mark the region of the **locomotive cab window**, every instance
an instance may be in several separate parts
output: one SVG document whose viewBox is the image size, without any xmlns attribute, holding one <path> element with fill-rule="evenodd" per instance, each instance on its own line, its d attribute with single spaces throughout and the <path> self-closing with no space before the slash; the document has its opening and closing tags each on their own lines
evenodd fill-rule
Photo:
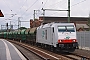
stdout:
<svg viewBox="0 0 90 60">
<path fill-rule="evenodd" d="M 58 26 L 58 32 L 65 32 L 66 31 L 66 27 L 64 26 Z"/>
<path fill-rule="evenodd" d="M 74 27 L 75 26 L 67 26 L 67 31 L 70 32 L 75 32 Z"/>
<path fill-rule="evenodd" d="M 58 26 L 58 32 L 75 32 L 74 27 L 75 26 Z"/>
</svg>

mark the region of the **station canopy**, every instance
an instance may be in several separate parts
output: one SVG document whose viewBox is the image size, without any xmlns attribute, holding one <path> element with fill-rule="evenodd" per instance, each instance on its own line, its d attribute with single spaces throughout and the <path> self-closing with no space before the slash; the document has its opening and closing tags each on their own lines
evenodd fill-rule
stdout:
<svg viewBox="0 0 90 60">
<path fill-rule="evenodd" d="M 0 11 L 0 17 L 4 17 L 4 16 L 1 10 Z"/>
</svg>

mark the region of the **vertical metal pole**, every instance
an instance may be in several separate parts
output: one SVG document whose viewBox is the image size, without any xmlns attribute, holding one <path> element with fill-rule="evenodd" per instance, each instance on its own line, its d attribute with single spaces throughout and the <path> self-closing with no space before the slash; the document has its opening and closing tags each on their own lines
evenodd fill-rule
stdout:
<svg viewBox="0 0 90 60">
<path fill-rule="evenodd" d="M 45 10 L 43 10 L 43 23 L 45 19 Z"/>
<path fill-rule="evenodd" d="M 11 29 L 11 20 L 10 22 L 10 31 Z"/>
<path fill-rule="evenodd" d="M 2 24 L 1 26 L 1 31 L 2 29 Z"/>
<path fill-rule="evenodd" d="M 20 26 L 18 27 L 21 27 L 21 21 L 18 22 L 20 22 Z"/>
<path fill-rule="evenodd" d="M 89 30 L 90 32 L 90 11 L 89 13 L 89 19 L 88 20 Z"/>
<path fill-rule="evenodd" d="M 6 23 L 7 31 L 8 33 L 8 23 Z"/>
<path fill-rule="evenodd" d="M 70 0 L 68 0 L 68 22 L 70 22 Z"/>
<path fill-rule="evenodd" d="M 20 20 L 19 19 L 21 17 L 18 17 L 18 29 L 19 31 L 19 24 Z"/>
<path fill-rule="evenodd" d="M 34 21 L 35 19 L 35 9 L 34 11 Z"/>
</svg>

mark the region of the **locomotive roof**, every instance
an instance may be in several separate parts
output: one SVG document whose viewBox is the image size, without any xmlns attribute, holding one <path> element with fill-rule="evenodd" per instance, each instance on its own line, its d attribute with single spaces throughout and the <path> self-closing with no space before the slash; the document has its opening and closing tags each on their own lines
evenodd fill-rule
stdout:
<svg viewBox="0 0 90 60">
<path fill-rule="evenodd" d="M 64 25 L 65 26 L 70 25 L 74 25 L 74 23 L 47 23 L 49 24 L 42 25 L 37 28 L 43 28 L 50 27 L 54 27 L 55 25 L 59 25 L 63 26 Z"/>
</svg>

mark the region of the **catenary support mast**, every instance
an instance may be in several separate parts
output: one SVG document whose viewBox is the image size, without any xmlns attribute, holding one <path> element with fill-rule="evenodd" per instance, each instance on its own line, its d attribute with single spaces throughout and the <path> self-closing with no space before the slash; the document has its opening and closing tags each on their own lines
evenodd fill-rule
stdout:
<svg viewBox="0 0 90 60">
<path fill-rule="evenodd" d="M 68 0 L 68 22 L 70 22 L 70 0 Z"/>
</svg>

